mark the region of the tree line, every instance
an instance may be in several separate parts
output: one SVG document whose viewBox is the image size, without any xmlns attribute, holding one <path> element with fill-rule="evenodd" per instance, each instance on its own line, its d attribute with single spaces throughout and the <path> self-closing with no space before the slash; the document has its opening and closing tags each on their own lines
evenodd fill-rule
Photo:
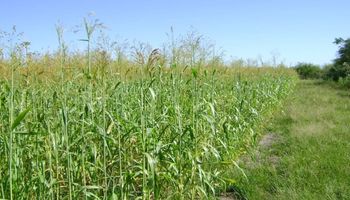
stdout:
<svg viewBox="0 0 350 200">
<path fill-rule="evenodd" d="M 340 83 L 350 87 L 350 38 L 346 39 L 340 38 L 335 38 L 334 44 L 338 46 L 337 56 L 331 64 L 328 64 L 322 67 L 311 63 L 298 63 L 294 68 L 302 79 L 319 79 L 332 80 Z"/>
</svg>

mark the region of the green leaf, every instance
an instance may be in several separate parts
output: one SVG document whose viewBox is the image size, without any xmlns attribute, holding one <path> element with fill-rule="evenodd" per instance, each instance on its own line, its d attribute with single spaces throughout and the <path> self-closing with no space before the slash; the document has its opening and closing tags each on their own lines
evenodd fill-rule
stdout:
<svg viewBox="0 0 350 200">
<path fill-rule="evenodd" d="M 194 68 L 192 68 L 192 74 L 194 78 L 197 78 L 198 76 L 198 70 Z"/>
<path fill-rule="evenodd" d="M 156 96 L 156 95 L 153 89 L 151 88 L 149 88 L 149 90 L 151 94 L 153 100 L 155 100 Z"/>
<path fill-rule="evenodd" d="M 120 81 L 114 86 L 113 90 L 114 90 L 122 83 Z"/>
<path fill-rule="evenodd" d="M 12 122 L 11 130 L 13 130 L 17 127 L 27 114 L 30 110 L 30 108 L 27 108 L 27 109 L 23 111 L 18 115 L 13 123 Z"/>
<path fill-rule="evenodd" d="M 223 178 L 226 182 L 227 183 L 231 185 L 233 185 L 237 183 L 238 182 L 234 179 L 228 178 Z"/>
<path fill-rule="evenodd" d="M 146 156 L 148 164 L 152 172 L 154 172 L 155 168 L 156 161 L 150 154 L 146 153 L 143 154 Z"/>
</svg>

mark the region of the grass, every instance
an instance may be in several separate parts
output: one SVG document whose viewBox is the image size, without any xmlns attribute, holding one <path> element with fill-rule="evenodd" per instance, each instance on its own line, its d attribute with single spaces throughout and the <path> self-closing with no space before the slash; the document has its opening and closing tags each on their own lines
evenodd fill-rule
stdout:
<svg viewBox="0 0 350 200">
<path fill-rule="evenodd" d="M 274 139 L 271 145 L 267 148 L 258 147 L 260 153 L 252 153 L 250 162 L 245 161 L 242 164 L 248 178 L 243 180 L 240 176 L 236 186 L 241 189 L 242 198 L 253 199 L 350 199 L 350 164 L 350 137 L 349 133 L 350 127 L 349 123 L 350 117 L 349 90 L 340 89 L 331 84 L 315 81 L 299 81 L 294 94 L 285 104 L 284 112 L 279 115 L 275 116 L 268 126 L 267 131 L 270 135 L 274 135 Z"/>
</svg>

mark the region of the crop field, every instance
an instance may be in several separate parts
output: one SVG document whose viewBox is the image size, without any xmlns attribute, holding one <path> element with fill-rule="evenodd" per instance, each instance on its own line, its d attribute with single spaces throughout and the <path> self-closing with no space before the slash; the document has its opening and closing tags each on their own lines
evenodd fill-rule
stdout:
<svg viewBox="0 0 350 200">
<path fill-rule="evenodd" d="M 63 40 L 63 31 L 58 25 L 57 32 L 59 47 L 56 52 L 38 55 L 28 53 L 29 42 L 18 42 L 16 32 L 5 35 L 11 45 L 1 48 L 2 55 L 0 62 L 0 199 L 188 199 L 216 199 L 236 181 L 225 172 L 235 169 L 241 169 L 241 176 L 246 176 L 236 161 L 259 139 L 264 122 L 280 108 L 283 101 L 293 89 L 297 78 L 294 71 L 282 66 L 270 67 L 266 66 L 252 67 L 241 62 L 226 64 L 216 56 L 212 56 L 213 48 L 202 43 L 201 37 L 191 34 L 184 40 L 171 42 L 165 50 L 153 49 L 143 45 L 130 47 L 133 53 L 127 57 L 120 48 L 116 47 L 117 55 L 109 50 L 112 45 L 93 45 L 92 34 L 99 24 L 84 21 L 87 47 L 86 51 L 78 53 L 70 51 Z"/>
<path fill-rule="evenodd" d="M 225 171 L 238 167 L 235 162 L 246 149 L 256 141 L 263 121 L 276 110 L 293 88 L 295 80 L 295 73 L 285 68 L 213 67 L 192 67 L 178 66 L 166 67 L 153 63 L 149 63 L 123 67 L 106 62 L 102 66 L 94 62 L 88 64 L 92 71 L 82 67 L 73 69 L 66 67 L 74 64 L 57 60 L 57 67 L 48 68 L 35 66 L 22 67 L 19 60 L 13 59 L 2 63 L 2 75 L 0 85 L 0 197 L 4 199 L 163 199 L 193 199 L 214 198 L 233 181 L 224 175 Z"/>
<path fill-rule="evenodd" d="M 2 2 L 0 8 L 0 200 L 249 200 L 260 199 L 277 200 L 350 199 L 350 103 L 350 30 L 348 25 L 350 1 L 299 2 L 295 1 L 158 1 L 27 1 L 13 0 Z"/>
</svg>

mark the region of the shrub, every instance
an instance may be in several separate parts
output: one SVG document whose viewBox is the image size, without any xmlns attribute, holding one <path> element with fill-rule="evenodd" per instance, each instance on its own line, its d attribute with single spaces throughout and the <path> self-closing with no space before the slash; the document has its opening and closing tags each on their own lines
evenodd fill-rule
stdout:
<svg viewBox="0 0 350 200">
<path fill-rule="evenodd" d="M 337 64 L 332 65 L 327 68 L 325 68 L 325 72 L 324 77 L 327 79 L 331 79 L 335 81 L 337 81 L 341 78 L 344 78 L 350 75 L 350 66 L 349 64 L 345 62 L 345 63 L 337 65 Z"/>
<path fill-rule="evenodd" d="M 296 71 L 300 77 L 300 78 L 305 79 L 317 79 L 322 77 L 322 72 L 321 68 L 317 65 L 316 65 L 309 63 L 299 63 L 294 67 Z"/>
<path fill-rule="evenodd" d="M 342 87 L 349 88 L 350 88 L 350 75 L 347 75 L 349 76 L 342 78 L 341 76 L 339 79 L 339 83 Z"/>
</svg>

